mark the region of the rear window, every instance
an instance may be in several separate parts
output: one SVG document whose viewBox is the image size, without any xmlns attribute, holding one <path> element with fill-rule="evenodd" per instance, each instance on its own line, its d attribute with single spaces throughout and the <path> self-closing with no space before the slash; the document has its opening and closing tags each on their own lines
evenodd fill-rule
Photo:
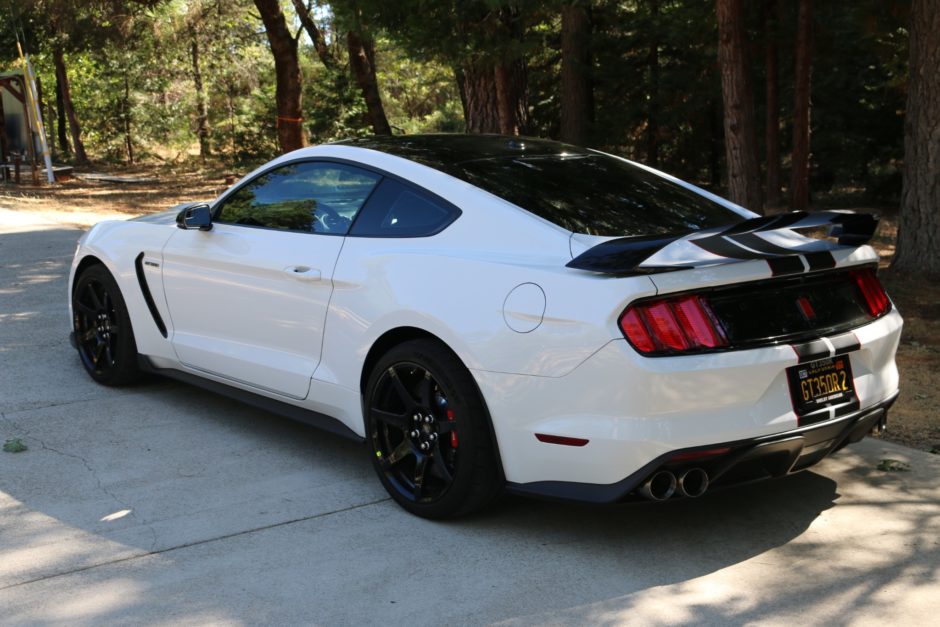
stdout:
<svg viewBox="0 0 940 627">
<path fill-rule="evenodd" d="M 449 204 L 411 186 L 403 184 L 393 179 L 385 178 L 380 184 L 370 198 L 354 223 L 350 235 L 368 237 L 424 237 L 438 233 L 459 216 L 459 210 Z"/>
<path fill-rule="evenodd" d="M 449 164 L 444 168 L 447 173 L 470 183 L 571 231 L 602 236 L 628 236 L 678 234 L 740 221 L 741 216 L 723 206 L 677 184 L 619 159 L 599 154 L 568 156 L 500 157 L 471 160 Z"/>
</svg>

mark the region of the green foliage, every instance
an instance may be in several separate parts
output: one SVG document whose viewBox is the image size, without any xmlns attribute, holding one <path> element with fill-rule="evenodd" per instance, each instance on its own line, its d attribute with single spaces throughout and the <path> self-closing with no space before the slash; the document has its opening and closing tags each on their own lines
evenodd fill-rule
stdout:
<svg viewBox="0 0 940 627">
<path fill-rule="evenodd" d="M 127 133 L 136 157 L 179 163 L 199 155 L 197 97 L 191 51 L 198 44 L 212 153 L 226 168 L 242 170 L 277 154 L 273 59 L 252 0 L 24 0 L 14 3 L 14 18 L 0 23 L 0 63 L 8 67 L 15 57 L 14 26 L 25 42 L 42 80 L 46 102 L 54 102 L 53 46 L 64 48 L 75 106 L 93 159 L 128 160 Z M 353 28 L 374 39 L 378 83 L 388 120 L 396 133 L 459 132 L 465 127 L 455 72 L 469 65 L 522 57 L 525 61 L 530 134 L 557 137 L 560 123 L 561 0 L 515 3 L 505 0 L 336 0 L 314 3 L 312 15 L 326 37 L 332 63 L 325 67 L 305 34 L 299 35 L 305 132 L 312 144 L 371 133 L 363 96 L 349 69 L 345 33 Z M 652 133 L 661 169 L 720 191 L 724 160 L 721 98 L 714 0 L 595 0 L 585 3 L 590 13 L 594 115 L 590 145 L 648 162 Z M 899 0 L 861 0 L 853 4 L 815 3 L 812 106 L 812 188 L 815 202 L 835 204 L 872 200 L 889 203 L 899 197 L 907 62 L 908 4 Z M 783 179 L 787 181 L 796 3 L 779 0 L 780 17 L 777 34 Z M 745 3 L 752 84 L 761 144 L 764 115 L 764 2 Z M 290 2 L 281 2 L 293 31 L 301 33 Z M 658 54 L 657 72 L 651 63 L 654 48 Z"/>
<path fill-rule="evenodd" d="M 17 453 L 26 451 L 28 448 L 20 439 L 16 438 L 6 440 L 3 446 L 3 451 L 11 453 Z"/>
</svg>

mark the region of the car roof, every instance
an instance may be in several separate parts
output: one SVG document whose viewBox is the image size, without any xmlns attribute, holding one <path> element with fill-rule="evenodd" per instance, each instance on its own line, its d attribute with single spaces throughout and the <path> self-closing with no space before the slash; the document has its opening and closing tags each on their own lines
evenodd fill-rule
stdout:
<svg viewBox="0 0 940 627">
<path fill-rule="evenodd" d="M 483 134 L 420 134 L 399 136 L 374 136 L 340 141 L 334 144 L 370 149 L 404 158 L 446 172 L 450 166 L 466 161 L 527 158 L 565 157 L 590 154 L 586 149 L 555 141 L 527 137 Z"/>
</svg>

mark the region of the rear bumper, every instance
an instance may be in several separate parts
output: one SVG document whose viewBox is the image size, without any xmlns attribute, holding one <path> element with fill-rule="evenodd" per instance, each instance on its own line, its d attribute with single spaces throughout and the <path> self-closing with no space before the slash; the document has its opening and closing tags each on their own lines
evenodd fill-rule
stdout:
<svg viewBox="0 0 940 627">
<path fill-rule="evenodd" d="M 595 503 L 612 503 L 637 497 L 636 490 L 652 475 L 662 470 L 668 470 L 677 474 L 688 468 L 703 468 L 708 474 L 711 487 L 720 487 L 761 479 L 783 476 L 809 468 L 843 446 L 860 440 L 873 430 L 885 425 L 888 411 L 899 395 L 895 391 L 890 397 L 870 407 L 829 421 L 768 436 L 730 442 L 718 442 L 702 446 L 674 450 L 660 456 L 620 481 L 610 484 L 598 484 L 556 481 L 546 481 L 527 483 L 508 483 L 507 489 L 515 493 L 550 498 Z M 676 457 L 714 449 L 729 449 L 724 453 L 699 460 L 675 461 Z"/>
</svg>

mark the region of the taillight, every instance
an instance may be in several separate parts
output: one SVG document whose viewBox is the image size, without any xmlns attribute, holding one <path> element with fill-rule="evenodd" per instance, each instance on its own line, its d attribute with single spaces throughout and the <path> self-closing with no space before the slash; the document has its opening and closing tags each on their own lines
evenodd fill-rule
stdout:
<svg viewBox="0 0 940 627">
<path fill-rule="evenodd" d="M 869 268 L 850 271 L 851 275 L 862 296 L 865 305 L 869 313 L 873 317 L 879 317 L 888 311 L 890 307 L 890 301 L 883 287 L 875 274 L 874 270 Z"/>
<path fill-rule="evenodd" d="M 632 305 L 625 310 L 619 320 L 621 329 L 628 340 L 640 353 L 681 353 L 728 346 L 728 338 L 704 297 L 696 295 L 652 300 Z"/>
</svg>

